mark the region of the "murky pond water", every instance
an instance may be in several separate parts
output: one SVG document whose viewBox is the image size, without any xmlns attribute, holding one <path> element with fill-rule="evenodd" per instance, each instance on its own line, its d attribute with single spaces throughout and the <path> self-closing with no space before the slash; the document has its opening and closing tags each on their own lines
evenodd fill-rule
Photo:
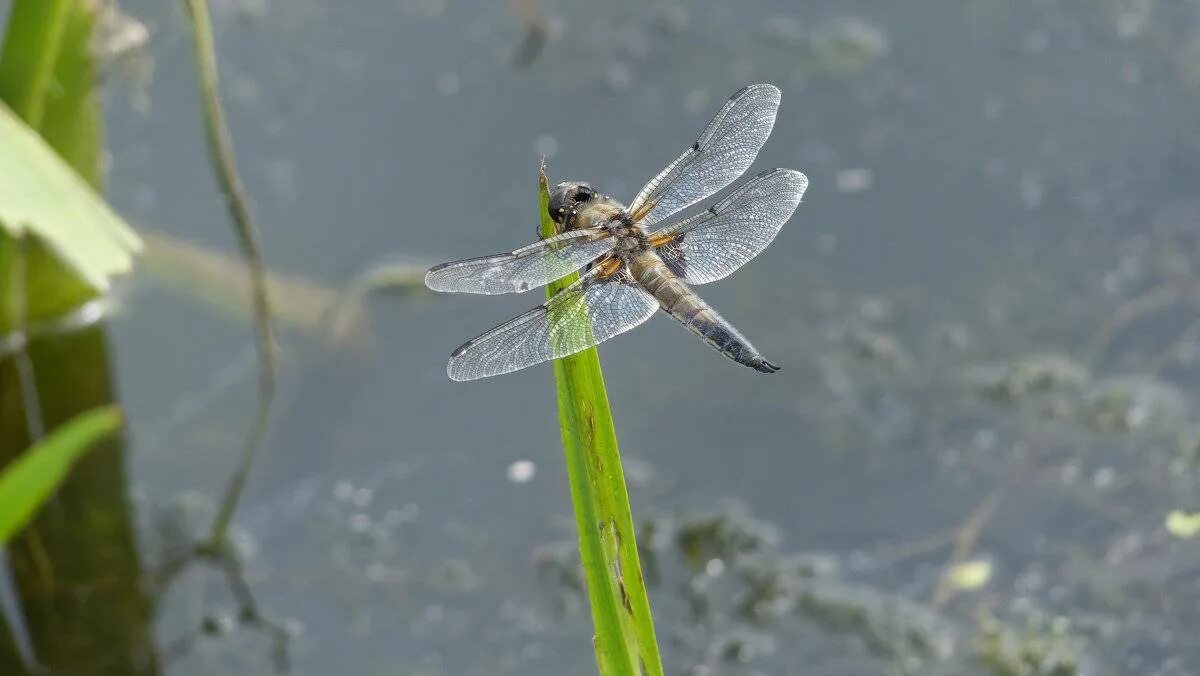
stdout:
<svg viewBox="0 0 1200 676">
<path fill-rule="evenodd" d="M 226 106 L 271 270 L 294 279 L 282 328 L 282 392 L 269 437 L 234 522 L 246 580 L 263 614 L 290 636 L 284 649 L 295 674 L 594 674 L 590 619 L 575 570 L 574 532 L 548 366 L 465 385 L 445 378 L 445 356 L 462 341 L 538 302 L 537 294 L 479 298 L 403 293 L 367 299 L 352 339 L 337 341 L 309 328 L 325 300 L 367 267 L 385 261 L 424 264 L 515 248 L 534 237 L 537 157 L 546 153 L 552 180 L 582 179 L 625 199 L 685 146 L 728 94 L 748 82 L 773 81 L 785 94 L 774 133 L 754 168 L 797 167 L 812 180 L 803 205 L 763 256 L 702 294 L 784 370 L 769 378 L 732 364 L 661 316 L 600 348 L 653 583 L 651 600 L 669 674 L 1099 673 L 1182 674 L 1199 671 L 1200 543 L 1167 522 L 1198 509 L 1198 249 L 1200 222 L 1200 5 L 1146 0 L 1023 3 L 521 2 L 223 0 L 213 3 Z M 126 462 L 141 564 L 151 570 L 169 558 L 172 543 L 207 526 L 250 420 L 255 394 L 252 335 L 244 316 L 194 277 L 150 265 L 125 285 L 110 334 L 120 392 L 131 425 Z M 108 88 L 109 197 L 140 229 L 233 254 L 233 239 L 206 160 L 186 20 L 175 2 L 124 0 L 122 8 L 151 29 L 147 47 L 112 65 Z M 152 599 L 152 672 L 269 673 L 276 657 L 270 634 L 237 620 L 238 603 L 217 571 L 193 568 Z M 545 44 L 529 38 L 529 21 L 545 29 Z"/>
</svg>

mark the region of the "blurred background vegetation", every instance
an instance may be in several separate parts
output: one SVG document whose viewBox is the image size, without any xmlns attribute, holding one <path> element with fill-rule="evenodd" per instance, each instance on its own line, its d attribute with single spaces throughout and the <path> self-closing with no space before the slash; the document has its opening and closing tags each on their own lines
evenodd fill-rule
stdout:
<svg viewBox="0 0 1200 676">
<path fill-rule="evenodd" d="M 416 289 L 423 265 L 527 244 L 537 224 L 537 157 L 547 155 L 552 179 L 582 179 L 624 200 L 684 146 L 728 93 L 749 82 L 772 81 L 785 92 L 776 130 L 755 168 L 794 166 L 812 179 L 806 201 L 766 253 L 703 294 L 784 370 L 769 379 L 727 363 L 669 321 L 654 321 L 601 349 L 667 674 L 1188 674 L 1198 672 L 1200 473 L 1200 279 L 1194 258 L 1200 236 L 1200 3 L 1157 0 L 894 2 L 455 0 L 212 0 L 212 18 L 229 126 L 259 229 L 279 347 L 273 418 L 228 529 L 212 537 L 260 401 L 252 295 L 240 243 L 209 161 L 190 18 L 183 4 L 158 0 L 0 0 L 0 231 L 0 461 L 10 474 L 30 447 L 60 449 L 33 470 L 44 477 L 74 461 L 64 483 L 7 545 L 0 596 L 0 672 L 109 673 L 585 674 L 596 673 L 549 366 L 465 386 L 445 379 L 445 356 L 458 343 L 536 303 L 535 298 L 435 298 Z M 69 419 L 120 403 L 123 427 L 109 408 L 56 436 Z"/>
</svg>

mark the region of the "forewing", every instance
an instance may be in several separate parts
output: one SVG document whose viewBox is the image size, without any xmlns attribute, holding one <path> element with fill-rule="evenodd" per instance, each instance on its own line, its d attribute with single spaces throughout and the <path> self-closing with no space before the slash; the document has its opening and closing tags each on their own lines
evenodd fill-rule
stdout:
<svg viewBox="0 0 1200 676">
<path fill-rule="evenodd" d="M 653 315 L 658 306 L 656 299 L 637 284 L 624 268 L 606 277 L 600 267 L 596 267 L 542 305 L 464 344 L 452 353 L 447 368 L 448 377 L 457 381 L 472 380 L 511 372 L 542 362 L 576 353 L 635 327 Z"/>
<path fill-rule="evenodd" d="M 535 243 L 509 253 L 480 257 L 442 264 L 432 268 L 426 273 L 425 282 L 427 287 L 436 291 L 484 294 L 488 295 L 521 292 L 547 284 L 578 270 L 612 249 L 616 240 L 601 229 L 584 229 L 571 231 Z"/>
<path fill-rule="evenodd" d="M 746 171 L 771 133 L 780 100 L 780 89 L 768 84 L 759 84 L 746 87 L 733 94 L 700 135 L 696 142 L 643 187 L 630 206 L 630 212 L 646 226 L 660 221 L 695 203 L 716 193 Z"/>
<path fill-rule="evenodd" d="M 653 233 L 650 240 L 659 255 L 673 272 L 690 284 L 702 284 L 722 279 L 746 263 L 767 247 L 798 206 L 808 182 L 803 173 L 789 169 L 772 169 L 759 174 L 704 212 Z"/>
</svg>

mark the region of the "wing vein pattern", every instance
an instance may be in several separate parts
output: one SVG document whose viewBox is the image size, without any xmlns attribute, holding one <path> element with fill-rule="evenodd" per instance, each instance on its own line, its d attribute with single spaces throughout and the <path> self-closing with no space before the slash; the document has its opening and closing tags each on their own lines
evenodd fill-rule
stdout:
<svg viewBox="0 0 1200 676">
<path fill-rule="evenodd" d="M 662 242 L 655 250 L 674 273 L 690 284 L 704 284 L 724 278 L 752 259 L 770 244 L 783 225 L 794 213 L 808 185 L 807 178 L 800 172 L 789 169 L 772 169 L 760 173 L 706 211 L 655 232 L 651 237 L 651 242 Z"/>
<path fill-rule="evenodd" d="M 641 223 L 648 225 L 658 222 L 716 193 L 746 171 L 771 133 L 780 101 L 780 90 L 769 83 L 747 86 L 733 94 L 700 135 L 697 141 L 644 186 L 630 205 L 630 212 L 636 214 L 650 205 Z"/>
<path fill-rule="evenodd" d="M 650 318 L 658 308 L 658 301 L 634 281 L 628 270 L 623 268 L 607 277 L 601 277 L 601 268 L 597 267 L 541 305 L 464 344 L 452 353 L 447 368 L 448 377 L 457 381 L 472 380 L 511 372 L 542 362 L 576 353 L 635 327 Z"/>
<path fill-rule="evenodd" d="M 578 270 L 614 248 L 615 239 L 602 230 L 585 229 L 571 231 L 535 243 L 511 252 L 456 261 L 435 266 L 426 273 L 425 282 L 428 288 L 438 291 L 494 295 L 506 293 L 518 293 L 547 284 Z"/>
</svg>

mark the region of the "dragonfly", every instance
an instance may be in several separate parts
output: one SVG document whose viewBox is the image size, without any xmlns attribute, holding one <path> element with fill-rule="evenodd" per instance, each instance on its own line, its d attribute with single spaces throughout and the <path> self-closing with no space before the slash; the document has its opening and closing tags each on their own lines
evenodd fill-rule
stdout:
<svg viewBox="0 0 1200 676">
<path fill-rule="evenodd" d="M 685 210 L 726 188 L 749 168 L 772 131 L 780 102 L 781 90 L 770 84 L 754 84 L 736 91 L 724 104 L 693 143 L 644 185 L 627 207 L 586 182 L 561 182 L 552 189 L 547 207 L 557 234 L 509 252 L 446 263 L 429 269 L 424 280 L 430 290 L 487 295 L 525 292 L 582 271 L 578 279 L 542 304 L 459 346 L 450 356 L 446 374 L 455 381 L 469 381 L 509 373 L 587 349 L 644 323 L 660 309 L 733 361 L 766 374 L 781 368 L 764 357 L 746 338 L 691 288 L 727 277 L 766 248 L 795 211 L 809 183 L 804 173 L 790 169 L 768 169 L 748 179 L 703 211 L 687 216 Z"/>
</svg>

